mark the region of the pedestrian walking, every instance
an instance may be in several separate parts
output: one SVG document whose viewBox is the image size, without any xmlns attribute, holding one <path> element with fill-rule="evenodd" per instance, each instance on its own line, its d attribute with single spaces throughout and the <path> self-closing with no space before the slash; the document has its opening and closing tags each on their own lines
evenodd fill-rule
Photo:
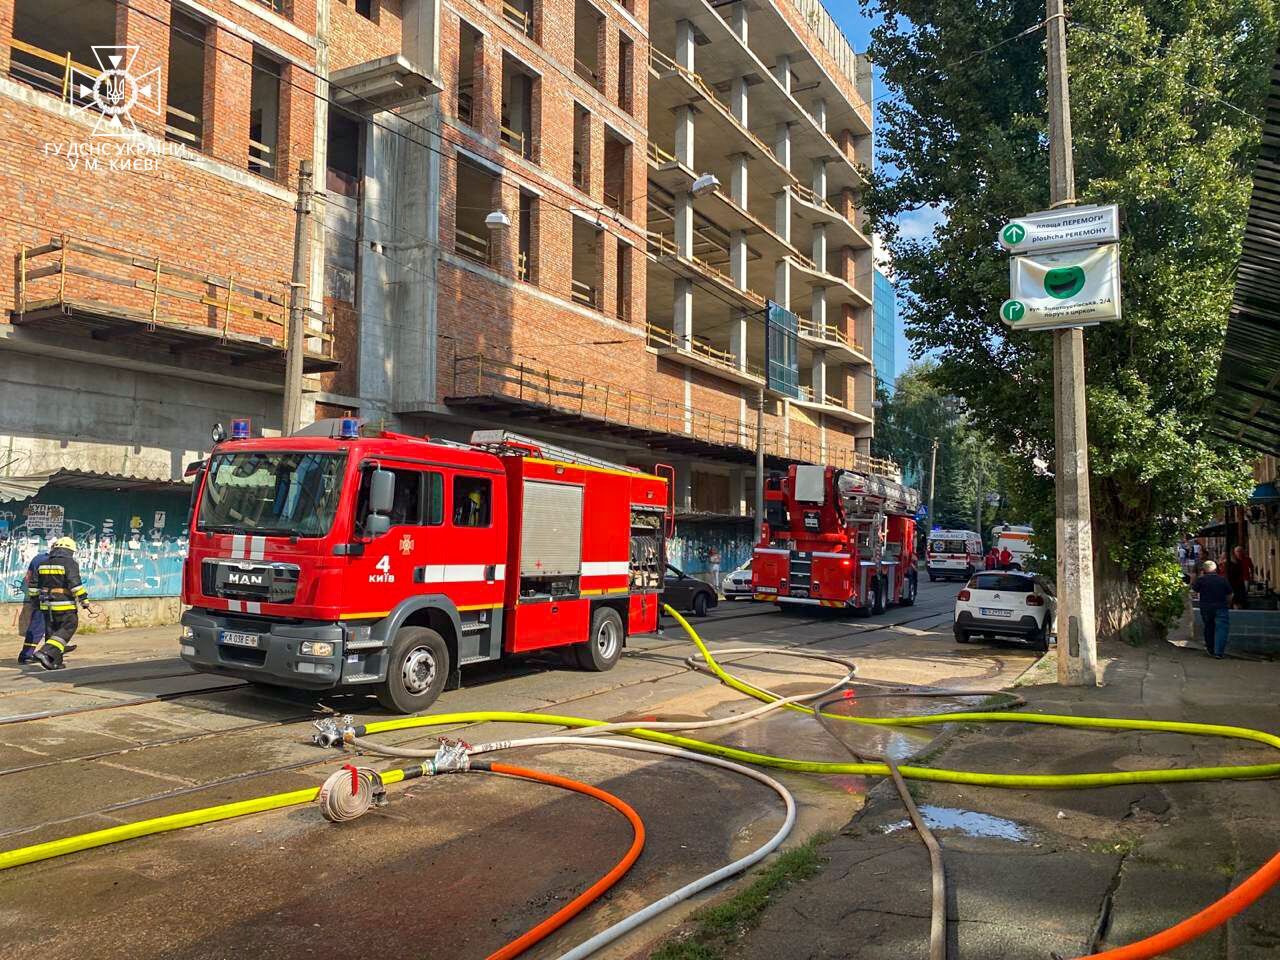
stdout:
<svg viewBox="0 0 1280 960">
<path fill-rule="evenodd" d="M 44 642 L 46 625 L 44 615 L 39 601 L 38 572 L 39 566 L 47 562 L 48 555 L 47 551 L 40 551 L 32 559 L 28 565 L 23 582 L 24 604 L 19 621 L 20 627 L 25 623 L 23 645 L 18 657 L 18 664 L 25 664 L 35 662 L 35 653 L 40 644 Z"/>
<path fill-rule="evenodd" d="M 721 555 L 717 548 L 712 547 L 708 556 L 710 579 L 712 587 L 716 590 L 717 594 L 720 592 L 720 577 Z"/>
<path fill-rule="evenodd" d="M 1229 629 L 1229 604 L 1232 593 L 1230 582 L 1218 572 L 1218 566 L 1212 559 L 1204 562 L 1203 573 L 1192 583 L 1192 590 L 1198 595 L 1200 612 L 1206 649 L 1209 655 L 1222 660 L 1225 653 Z"/>
<path fill-rule="evenodd" d="M 1232 561 L 1229 565 L 1227 573 L 1228 579 L 1231 583 L 1234 605 L 1238 610 L 1247 608 L 1248 583 L 1253 579 L 1253 563 L 1246 550 L 1241 546 L 1236 546 L 1232 553 Z"/>
<path fill-rule="evenodd" d="M 43 645 L 35 653 L 35 658 L 46 671 L 63 668 L 63 656 L 72 646 L 71 642 L 79 625 L 77 606 L 89 609 L 87 591 L 82 582 L 75 554 L 76 544 L 71 537 L 61 537 L 54 542 L 46 560 L 36 568 L 39 601 L 47 622 L 48 635 Z"/>
</svg>

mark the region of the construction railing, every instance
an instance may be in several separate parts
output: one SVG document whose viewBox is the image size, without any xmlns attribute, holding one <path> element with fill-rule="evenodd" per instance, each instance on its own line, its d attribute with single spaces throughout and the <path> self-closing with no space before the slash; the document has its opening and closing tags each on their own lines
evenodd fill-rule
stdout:
<svg viewBox="0 0 1280 960">
<path fill-rule="evenodd" d="M 491 238 L 487 236 L 482 237 L 468 232 L 459 227 L 455 227 L 455 252 L 464 257 L 487 266 L 492 263 L 492 249 Z"/>
<path fill-rule="evenodd" d="M 756 446 L 756 424 L 685 406 L 672 399 L 587 380 L 533 364 L 518 363 L 477 354 L 454 358 L 450 399 L 503 397 L 529 404 L 636 429 L 689 437 L 714 445 L 754 451 Z M 780 430 L 766 429 L 763 434 L 765 452 L 778 458 L 831 465 L 899 478 L 901 473 L 893 462 L 869 457 L 849 448 L 836 448 L 785 436 Z"/>
<path fill-rule="evenodd" d="M 723 284 L 736 290 L 739 295 L 763 307 L 767 300 L 752 290 L 738 288 L 730 276 L 709 263 L 695 256 L 684 257 L 678 254 L 674 241 L 664 235 L 650 231 L 647 234 L 647 248 L 650 256 L 658 258 L 665 256 L 675 257 L 683 262 L 695 266 L 699 271 L 715 278 Z"/>
<path fill-rule="evenodd" d="M 575 57 L 574 64 L 575 72 L 589 83 L 594 88 L 598 90 L 602 90 L 602 77 L 596 69 Z"/>
<path fill-rule="evenodd" d="M 670 163 L 674 163 L 677 159 L 674 154 L 666 150 L 654 142 L 650 140 L 647 145 L 647 153 L 649 161 L 655 165 L 660 166 Z"/>
<path fill-rule="evenodd" d="M 205 334 L 216 332 L 223 340 L 240 339 L 285 348 L 289 318 L 287 281 L 281 278 L 272 290 L 230 275 L 223 276 L 173 263 L 160 257 L 144 256 L 63 235 L 39 246 L 21 246 L 17 260 L 17 318 L 55 306 L 64 315 L 100 318 L 105 322 L 145 323 L 147 330 L 189 330 Z M 332 319 L 307 312 L 306 351 L 313 356 L 333 358 Z"/>
<path fill-rule="evenodd" d="M 686 351 L 710 363 L 730 371 L 749 374 L 763 380 L 764 374 L 762 369 L 749 364 L 744 368 L 740 368 L 736 357 L 730 352 L 719 349 L 696 338 L 686 342 L 671 330 L 646 321 L 645 325 L 647 342 L 652 346 L 660 348 L 674 348 Z"/>
<path fill-rule="evenodd" d="M 595 287 L 585 282 L 574 279 L 571 282 L 571 297 L 574 302 L 594 308 L 599 308 L 599 294 Z"/>
<path fill-rule="evenodd" d="M 16 79 L 68 102 L 72 101 L 72 79 L 74 71 L 95 78 L 100 74 L 99 70 L 73 60 L 71 53 L 58 54 L 14 38 L 10 42 L 11 55 L 9 73 Z"/>
<path fill-rule="evenodd" d="M 514 26 L 528 37 L 534 37 L 534 26 L 532 10 L 527 6 L 527 0 L 504 0 L 502 7 L 504 17 Z"/>
<path fill-rule="evenodd" d="M 456 115 L 459 120 L 471 126 L 475 126 L 474 81 L 474 77 L 459 81 L 457 86 Z"/>
<path fill-rule="evenodd" d="M 802 315 L 799 319 L 799 331 L 801 335 L 816 339 L 842 343 L 856 351 L 865 354 L 861 345 L 854 339 L 848 336 L 838 327 L 829 323 L 818 324 Z"/>
<path fill-rule="evenodd" d="M 528 158 L 528 140 L 525 132 L 509 127 L 505 117 L 500 127 L 500 139 L 502 143 L 522 156 Z"/>
</svg>

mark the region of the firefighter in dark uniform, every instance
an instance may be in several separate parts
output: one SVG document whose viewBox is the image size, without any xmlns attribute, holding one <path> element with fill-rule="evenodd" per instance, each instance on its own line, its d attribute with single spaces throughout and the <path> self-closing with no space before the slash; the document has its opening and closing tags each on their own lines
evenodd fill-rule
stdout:
<svg viewBox="0 0 1280 960">
<path fill-rule="evenodd" d="M 41 606 L 45 616 L 48 635 L 43 646 L 35 654 L 35 658 L 45 670 L 55 670 L 63 667 L 63 655 L 69 648 L 78 626 L 77 605 L 88 609 L 87 590 L 81 582 L 80 572 L 74 553 L 76 546 L 75 541 L 67 536 L 54 541 L 45 564 L 39 565 L 37 581 Z"/>
<path fill-rule="evenodd" d="M 45 620 L 39 600 L 38 567 L 48 561 L 48 552 L 40 551 L 30 561 L 23 584 L 25 595 L 24 610 L 22 616 L 27 621 L 23 646 L 18 658 L 19 665 L 35 662 L 35 652 L 45 638 Z"/>
</svg>

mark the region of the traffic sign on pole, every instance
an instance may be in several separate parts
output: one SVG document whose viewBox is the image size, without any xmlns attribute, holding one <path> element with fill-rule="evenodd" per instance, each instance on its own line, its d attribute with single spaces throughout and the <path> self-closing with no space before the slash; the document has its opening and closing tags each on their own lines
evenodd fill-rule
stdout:
<svg viewBox="0 0 1280 960">
<path fill-rule="evenodd" d="M 1117 205 L 1073 207 L 1032 213 L 1005 224 L 998 233 L 998 239 L 1002 247 L 1015 254 L 1048 252 L 1094 246 L 1119 241 L 1119 218 Z"/>
</svg>

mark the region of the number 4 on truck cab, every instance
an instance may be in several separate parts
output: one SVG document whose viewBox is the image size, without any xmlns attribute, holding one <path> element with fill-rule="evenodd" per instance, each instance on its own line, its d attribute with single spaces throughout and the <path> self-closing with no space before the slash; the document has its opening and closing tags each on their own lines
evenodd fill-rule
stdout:
<svg viewBox="0 0 1280 960">
<path fill-rule="evenodd" d="M 373 692 L 386 709 L 407 713 L 427 708 L 446 686 L 459 686 L 461 666 L 551 647 L 565 648 L 584 670 L 610 670 L 618 660 L 628 635 L 656 629 L 671 516 L 667 466 L 651 474 L 572 453 L 501 431 L 477 431 L 467 445 L 384 432 L 362 437 L 356 420 L 318 422 L 288 438 L 246 439 L 247 429 L 218 445 L 196 471 L 189 551 L 183 572 L 182 658 L 200 671 L 299 688 Z"/>
</svg>

